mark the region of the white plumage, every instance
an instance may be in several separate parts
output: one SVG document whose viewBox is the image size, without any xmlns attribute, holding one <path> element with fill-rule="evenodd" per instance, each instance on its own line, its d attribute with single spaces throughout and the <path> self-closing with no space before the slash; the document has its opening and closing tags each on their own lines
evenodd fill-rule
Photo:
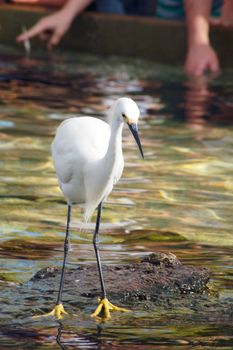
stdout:
<svg viewBox="0 0 233 350">
<path fill-rule="evenodd" d="M 96 118 L 90 117 L 77 117 L 65 120 L 58 128 L 56 135 L 52 144 L 52 154 L 59 185 L 66 199 L 68 204 L 79 204 L 85 207 L 85 219 L 87 220 L 92 214 L 95 208 L 108 196 L 112 189 L 114 184 L 119 180 L 122 174 L 124 163 L 122 152 L 122 130 L 124 122 L 128 124 L 143 156 L 140 142 L 137 133 L 137 123 L 139 116 L 139 110 L 135 102 L 129 98 L 119 98 L 113 105 L 109 111 L 108 119 L 110 124 Z"/>
<path fill-rule="evenodd" d="M 63 289 L 65 268 L 69 246 L 69 240 L 71 213 L 72 204 L 79 204 L 84 206 L 85 210 L 85 219 L 88 220 L 96 207 L 98 207 L 93 241 L 100 281 L 101 291 L 101 297 L 98 306 L 92 316 L 98 318 L 103 310 L 105 319 L 110 318 L 110 310 L 126 312 L 128 310 L 118 307 L 109 302 L 105 289 L 98 244 L 98 235 L 101 218 L 102 204 L 111 191 L 114 185 L 120 178 L 123 170 L 124 164 L 122 152 L 122 131 L 124 123 L 126 123 L 133 135 L 143 158 L 143 152 L 138 134 L 137 125 L 139 114 L 139 110 L 136 104 L 132 99 L 126 98 L 120 98 L 113 105 L 109 112 L 109 124 L 96 118 L 88 117 L 73 118 L 65 120 L 59 127 L 52 144 L 52 153 L 54 164 L 60 187 L 67 201 L 67 216 L 66 233 L 64 243 L 64 256 L 59 288 L 56 304 L 52 311 L 44 315 L 47 316 L 54 316 L 60 319 L 66 312 L 62 303 L 62 293 Z"/>
</svg>

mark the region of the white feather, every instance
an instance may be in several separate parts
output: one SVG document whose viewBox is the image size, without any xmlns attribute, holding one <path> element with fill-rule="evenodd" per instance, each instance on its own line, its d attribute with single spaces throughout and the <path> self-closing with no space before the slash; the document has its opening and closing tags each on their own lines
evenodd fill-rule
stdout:
<svg viewBox="0 0 233 350">
<path fill-rule="evenodd" d="M 139 115 L 139 111 L 134 101 L 128 98 L 122 98 L 117 100 L 109 111 L 110 119 L 110 124 L 93 117 L 77 117 L 65 120 L 59 127 L 51 147 L 54 164 L 60 188 L 69 204 L 79 204 L 85 206 L 85 219 L 90 218 L 94 210 L 100 202 L 105 200 L 112 190 L 113 186 L 120 178 L 122 174 L 124 163 L 122 152 L 122 129 L 124 120 L 121 115 L 130 114 L 130 120 L 134 117 L 136 122 Z"/>
</svg>

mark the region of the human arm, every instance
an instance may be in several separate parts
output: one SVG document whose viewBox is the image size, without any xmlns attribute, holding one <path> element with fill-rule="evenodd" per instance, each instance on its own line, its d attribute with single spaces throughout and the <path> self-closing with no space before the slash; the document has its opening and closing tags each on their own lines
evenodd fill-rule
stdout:
<svg viewBox="0 0 233 350">
<path fill-rule="evenodd" d="M 43 39 L 47 39 L 47 45 L 49 49 L 58 44 L 61 39 L 68 30 L 76 16 L 80 15 L 94 0 L 84 0 L 80 1 L 74 0 L 68 0 L 64 6 L 59 10 L 50 15 L 44 17 L 39 20 L 34 26 L 24 33 L 18 36 L 17 39 L 18 42 L 23 42 L 36 36 L 40 36 Z"/>
<path fill-rule="evenodd" d="M 185 0 L 185 8 L 187 25 L 188 39 L 188 50 L 186 55 L 185 66 L 185 70 L 187 74 L 199 76 L 203 74 L 207 70 L 216 74 L 219 70 L 219 63 L 217 55 L 214 49 L 212 48 L 209 37 L 209 25 L 210 15 L 212 0 Z"/>
</svg>

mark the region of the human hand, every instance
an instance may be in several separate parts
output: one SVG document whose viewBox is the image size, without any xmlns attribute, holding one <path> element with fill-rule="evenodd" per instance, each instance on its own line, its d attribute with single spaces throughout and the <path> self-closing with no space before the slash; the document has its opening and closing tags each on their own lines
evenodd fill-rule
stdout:
<svg viewBox="0 0 233 350">
<path fill-rule="evenodd" d="M 185 66 L 184 67 L 185 71 L 188 75 L 199 76 L 203 75 L 206 71 L 210 71 L 210 72 L 215 74 L 219 73 L 220 68 L 219 65 L 219 61 L 216 53 L 214 49 L 208 44 L 201 44 L 197 45 L 194 45 L 189 47 L 185 62 Z"/>
<path fill-rule="evenodd" d="M 66 12 L 61 10 L 56 12 L 51 15 L 44 17 L 41 19 L 30 29 L 16 38 L 17 42 L 21 43 L 36 36 L 39 36 L 41 40 L 47 41 L 47 45 L 48 49 L 51 49 L 60 42 L 61 39 L 68 30 L 72 22 L 72 17 L 68 16 Z"/>
</svg>

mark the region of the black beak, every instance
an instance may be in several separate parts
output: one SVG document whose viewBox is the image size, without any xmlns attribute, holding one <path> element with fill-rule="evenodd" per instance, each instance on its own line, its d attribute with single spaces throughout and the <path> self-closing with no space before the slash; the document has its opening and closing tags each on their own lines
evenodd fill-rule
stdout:
<svg viewBox="0 0 233 350">
<path fill-rule="evenodd" d="M 130 131 L 131 131 L 136 142 L 140 151 L 142 157 L 144 160 L 144 156 L 140 140 L 138 133 L 138 131 L 137 124 L 133 123 L 132 124 L 128 124 Z"/>
</svg>

